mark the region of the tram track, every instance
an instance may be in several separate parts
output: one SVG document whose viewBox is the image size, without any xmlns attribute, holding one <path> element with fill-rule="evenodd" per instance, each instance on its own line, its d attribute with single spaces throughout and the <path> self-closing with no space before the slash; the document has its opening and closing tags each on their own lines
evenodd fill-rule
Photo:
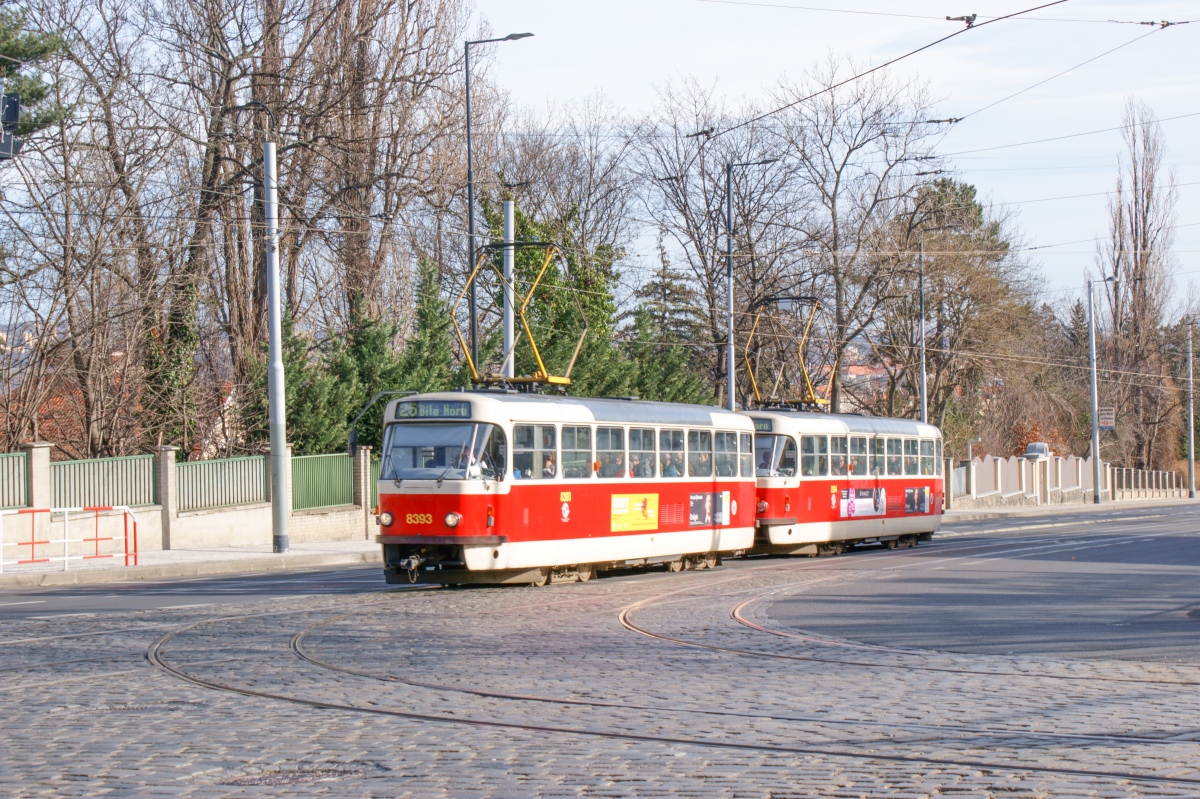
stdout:
<svg viewBox="0 0 1200 799">
<path fill-rule="evenodd" d="M 1041 774 L 1101 780 L 1117 780 L 1139 784 L 1200 786 L 1200 777 L 1188 777 L 986 760 L 971 758 L 952 758 L 902 754 L 884 751 L 865 752 L 834 746 L 813 745 L 793 746 L 708 739 L 700 737 L 645 734 L 626 731 L 529 723 L 462 716 L 451 716 L 392 708 L 357 705 L 322 699 L 315 696 L 292 695 L 223 682 L 187 671 L 166 658 L 163 650 L 179 635 L 203 625 L 224 620 L 216 618 L 183 625 L 167 632 L 154 641 L 144 653 L 148 662 L 162 672 L 180 680 L 208 690 L 317 709 L 428 723 L 557 735 L 563 735 L 721 750 L 752 752 L 784 756 L 811 756 L 912 765 L 977 769 L 1006 772 L 1012 774 Z"/>
<path fill-rule="evenodd" d="M 672 595 L 668 593 L 636 603 L 620 610 L 617 615 L 618 622 L 628 631 L 665 643 L 745 657 L 821 663 L 869 668 L 956 674 L 960 675 L 1083 682 L 1121 683 L 1189 687 L 1200 686 L 1200 680 L 1169 680 L 1129 677 L 1110 677 L 1090 675 L 1059 675 L 1019 671 L 971 669 L 906 662 L 875 662 L 828 656 L 763 651 L 708 643 L 657 632 L 634 622 L 631 617 L 635 611 L 643 610 Z M 773 630 L 746 620 L 741 612 L 751 604 L 788 589 L 784 587 L 741 602 L 730 611 L 730 618 L 753 630 L 829 647 L 876 651 L 904 658 L 944 657 L 950 654 L 929 650 L 905 650 L 860 643 L 817 638 Z M 1003 553 L 1008 556 L 1025 551 L 1047 554 L 1051 551 L 1066 551 L 1114 544 L 1112 537 L 1108 536 L 1091 542 L 1065 541 L 1058 545 L 1042 545 Z M 894 571 L 910 566 L 927 564 L 893 564 L 875 571 Z M 846 577 L 859 576 L 847 571 Z"/>
<path fill-rule="evenodd" d="M 347 667 L 333 663 L 315 654 L 306 644 L 308 637 L 319 628 L 338 623 L 356 614 L 352 612 L 318 622 L 292 635 L 288 646 L 297 657 L 321 668 L 349 675 L 426 690 L 454 693 L 491 699 L 661 713 L 662 712 L 771 721 L 809 723 L 833 726 L 864 727 L 971 735 L 987 737 L 1065 741 L 1092 741 L 1119 744 L 1146 744 L 1185 743 L 1195 746 L 1196 742 L 1145 736 L 1099 733 L 1095 734 L 1043 732 L 1005 728 L 913 723 L 880 722 L 867 719 L 839 719 L 820 716 L 783 715 L 717 710 L 661 705 L 647 705 L 625 702 L 592 700 L 569 697 L 555 697 L 465 688 Z"/>
</svg>

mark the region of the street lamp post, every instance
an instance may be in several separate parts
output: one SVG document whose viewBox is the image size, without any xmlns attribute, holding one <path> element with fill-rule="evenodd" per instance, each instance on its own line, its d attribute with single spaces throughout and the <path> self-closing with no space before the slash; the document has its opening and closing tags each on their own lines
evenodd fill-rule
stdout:
<svg viewBox="0 0 1200 799">
<path fill-rule="evenodd" d="M 475 45 L 517 40 L 533 36 L 533 33 L 514 33 L 503 37 L 480 40 L 469 40 L 464 43 L 467 157 L 468 223 L 468 274 L 474 269 L 475 261 L 474 241 L 475 237 L 474 214 L 474 186 L 471 133 L 470 46 Z M 469 289 L 470 341 L 471 354 L 473 362 L 478 363 L 478 325 L 476 281 L 472 281 Z"/>
<path fill-rule="evenodd" d="M 1097 371 L 1094 310 L 1094 281 L 1089 279 L 1087 284 L 1088 288 L 1088 335 L 1090 379 L 1091 425 L 1091 445 L 1093 465 L 1093 504 L 1101 504 L 1099 435 L 1098 416 L 1098 386 Z M 1116 284 L 1116 278 L 1110 276 L 1099 282 Z"/>
<path fill-rule="evenodd" d="M 727 216 L 727 250 L 726 254 L 727 276 L 727 293 L 728 305 L 727 310 L 728 334 L 727 351 L 728 407 L 730 411 L 736 411 L 735 358 L 734 321 L 733 243 L 732 176 L 734 167 L 760 166 L 775 163 L 779 159 L 766 159 L 752 162 L 733 162 L 727 164 L 725 193 Z"/>
<path fill-rule="evenodd" d="M 919 343 L 920 355 L 920 419 L 922 423 L 927 423 L 927 388 L 925 314 L 924 278 L 923 269 L 923 241 L 919 241 L 918 246 L 919 278 L 919 305 L 920 327 L 920 339 Z"/>
<path fill-rule="evenodd" d="M 1194 420 L 1194 381 L 1193 358 L 1193 322 L 1189 320 L 1188 327 L 1188 350 L 1187 357 L 1188 379 L 1188 476 L 1189 498 L 1195 498 L 1195 477 Z"/>
</svg>

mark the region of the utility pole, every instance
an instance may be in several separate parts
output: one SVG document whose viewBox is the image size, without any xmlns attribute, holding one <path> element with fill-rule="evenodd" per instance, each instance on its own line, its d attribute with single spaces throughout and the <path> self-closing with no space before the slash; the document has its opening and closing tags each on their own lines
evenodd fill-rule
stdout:
<svg viewBox="0 0 1200 799">
<path fill-rule="evenodd" d="M 927 398 L 926 342 L 925 320 L 926 322 L 924 288 L 923 259 L 923 241 L 918 242 L 919 283 L 920 349 L 920 419 L 922 423 L 928 423 L 927 412 L 928 407 Z"/>
<path fill-rule="evenodd" d="M 726 168 L 726 187 L 725 185 L 727 220 L 727 250 L 726 255 L 727 277 L 727 375 L 728 409 L 736 412 L 735 349 L 734 333 L 735 329 L 734 311 L 733 250 L 733 231 L 732 192 L 731 188 L 733 164 L 729 163 Z"/>
<path fill-rule="evenodd" d="M 1091 444 L 1093 467 L 1093 504 L 1101 504 L 1099 435 L 1098 420 L 1098 394 L 1096 354 L 1093 281 L 1088 279 L 1088 337 L 1090 376 L 1091 428 Z"/>
<path fill-rule="evenodd" d="M 533 36 L 533 33 L 514 33 L 503 37 L 481 40 L 464 41 L 464 50 L 466 119 L 468 227 L 468 275 L 475 267 L 474 185 L 471 128 L 471 90 L 470 47 L 475 45 L 517 40 Z M 470 319 L 470 345 L 472 361 L 478 365 L 478 322 L 476 280 L 470 282 L 468 302 Z"/>
<path fill-rule="evenodd" d="M 513 350 L 514 334 L 514 304 L 515 300 L 514 283 L 514 203 L 511 199 L 503 202 L 503 268 L 504 290 L 503 325 L 503 352 L 505 353 L 502 373 L 504 377 L 511 378 L 515 377 L 515 354 Z"/>
<path fill-rule="evenodd" d="M 272 547 L 274 553 L 286 553 L 289 548 L 289 524 L 291 508 L 285 502 L 285 492 L 280 489 L 285 485 L 287 442 L 284 370 L 282 359 L 281 328 L 281 311 L 276 162 L 276 147 L 274 142 L 264 141 L 263 148 L 264 193 L 264 214 L 266 226 L 266 257 L 269 322 L 269 419 L 272 513 Z"/>
<path fill-rule="evenodd" d="M 777 162 L 779 159 L 765 159 L 753 162 L 728 163 L 726 167 L 726 178 L 725 193 L 727 217 L 726 222 L 727 242 L 726 255 L 727 277 L 727 372 L 728 409 L 736 412 L 735 345 L 733 258 L 732 174 L 734 167 L 761 166 Z"/>
<path fill-rule="evenodd" d="M 1189 498 L 1195 498 L 1195 469 L 1194 428 L 1194 380 L 1193 357 L 1193 322 L 1189 319 L 1188 328 L 1188 350 L 1187 357 L 1188 379 L 1188 434 L 1187 438 L 1188 444 L 1188 476 Z"/>
</svg>

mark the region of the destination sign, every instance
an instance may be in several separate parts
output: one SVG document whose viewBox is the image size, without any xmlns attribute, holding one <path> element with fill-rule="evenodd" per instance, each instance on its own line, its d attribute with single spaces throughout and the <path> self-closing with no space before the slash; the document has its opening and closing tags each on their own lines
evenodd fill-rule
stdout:
<svg viewBox="0 0 1200 799">
<path fill-rule="evenodd" d="M 757 418 L 753 419 L 755 431 L 758 432 L 773 432 L 773 427 L 772 420 L 768 419 L 760 419 Z"/>
<path fill-rule="evenodd" d="M 396 407 L 395 420 L 426 419 L 471 419 L 471 406 L 469 401 L 408 400 L 399 402 Z"/>
</svg>

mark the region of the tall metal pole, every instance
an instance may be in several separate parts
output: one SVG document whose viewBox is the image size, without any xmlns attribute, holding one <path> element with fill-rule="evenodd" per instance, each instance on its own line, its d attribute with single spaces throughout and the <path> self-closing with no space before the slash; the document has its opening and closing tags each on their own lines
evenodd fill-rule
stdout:
<svg viewBox="0 0 1200 799">
<path fill-rule="evenodd" d="M 1093 504 L 1101 504 L 1100 458 L 1098 416 L 1098 397 L 1095 328 L 1093 301 L 1093 283 L 1090 279 L 1087 284 L 1088 302 L 1088 330 L 1090 377 L 1091 422 L 1091 443 L 1093 467 Z"/>
<path fill-rule="evenodd" d="M 505 377 L 511 378 L 515 376 L 515 352 L 512 351 L 514 338 L 514 308 L 515 296 L 513 288 L 514 270 L 514 201 L 508 200 L 503 203 L 503 240 L 505 245 L 503 252 L 504 301 L 503 314 L 503 345 L 505 356 L 502 372 Z"/>
<path fill-rule="evenodd" d="M 291 509 L 283 490 L 287 468 L 287 439 L 284 370 L 282 359 L 281 326 L 281 310 L 277 197 L 276 152 L 274 142 L 263 142 L 264 180 L 264 214 L 266 225 L 266 257 L 269 322 L 269 368 L 268 379 L 269 401 L 269 420 L 272 514 L 272 547 L 274 553 L 286 553 L 289 548 L 288 528 Z"/>
<path fill-rule="evenodd" d="M 731 184 L 733 164 L 729 163 L 726 170 L 727 250 L 727 297 L 728 301 L 727 314 L 728 329 L 727 358 L 728 388 L 728 407 L 731 412 L 736 410 L 736 392 L 735 375 L 734 306 L 733 257 L 733 224 Z"/>
<path fill-rule="evenodd" d="M 471 130 L 471 104 L 470 81 L 471 75 L 469 55 L 471 42 L 464 43 L 467 162 L 468 172 L 467 176 L 468 232 L 468 275 L 474 269 L 475 261 L 474 240 L 475 236 L 474 215 L 474 189 Z M 476 282 L 472 281 L 469 288 L 470 343 L 472 362 L 478 365 L 478 326 Z"/>
<path fill-rule="evenodd" d="M 918 254 L 919 266 L 919 305 L 920 327 L 920 338 L 919 342 L 920 352 L 920 419 L 922 423 L 927 423 L 927 385 L 925 327 L 925 308 L 923 262 L 923 241 L 919 241 L 919 250 Z"/>
<path fill-rule="evenodd" d="M 1187 438 L 1188 444 L 1188 476 L 1189 498 L 1195 498 L 1195 477 L 1194 418 L 1194 382 L 1193 359 L 1193 321 L 1188 322 L 1188 350 L 1187 357 L 1188 379 L 1188 434 Z"/>
</svg>

